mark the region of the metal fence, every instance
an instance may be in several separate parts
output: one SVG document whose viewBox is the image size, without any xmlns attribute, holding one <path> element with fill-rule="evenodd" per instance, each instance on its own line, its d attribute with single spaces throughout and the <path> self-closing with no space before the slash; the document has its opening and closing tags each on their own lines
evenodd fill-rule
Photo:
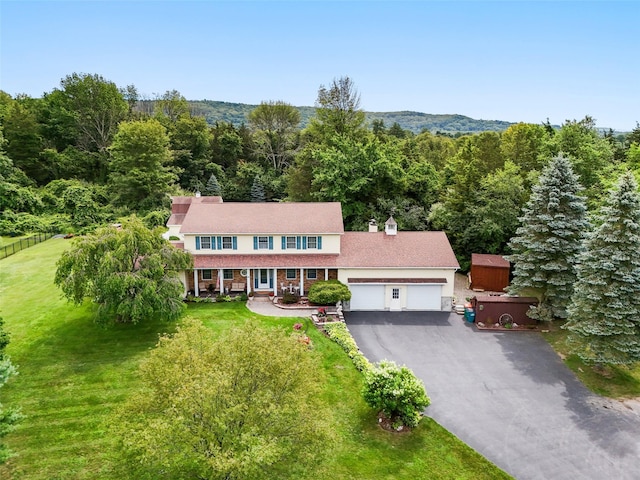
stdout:
<svg viewBox="0 0 640 480">
<path fill-rule="evenodd" d="M 0 246 L 0 259 L 3 259 L 20 251 L 42 242 L 53 237 L 56 234 L 52 232 L 48 232 L 46 233 L 40 233 L 32 235 L 28 237 L 23 238 L 8 245 L 4 246 Z"/>
</svg>

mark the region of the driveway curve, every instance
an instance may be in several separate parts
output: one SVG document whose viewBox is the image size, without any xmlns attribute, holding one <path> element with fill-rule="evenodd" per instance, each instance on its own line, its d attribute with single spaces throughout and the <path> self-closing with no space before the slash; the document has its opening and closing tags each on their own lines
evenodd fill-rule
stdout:
<svg viewBox="0 0 640 480">
<path fill-rule="evenodd" d="M 640 474 L 640 411 L 631 409 L 620 402 L 605 399 L 589 392 L 565 365 L 538 332 L 496 332 L 480 331 L 457 315 L 441 312 L 352 312 L 346 314 L 346 322 L 359 347 L 371 361 L 389 359 L 408 366 L 423 380 L 432 402 L 425 413 L 495 464 L 520 480 L 637 479 Z"/>
</svg>

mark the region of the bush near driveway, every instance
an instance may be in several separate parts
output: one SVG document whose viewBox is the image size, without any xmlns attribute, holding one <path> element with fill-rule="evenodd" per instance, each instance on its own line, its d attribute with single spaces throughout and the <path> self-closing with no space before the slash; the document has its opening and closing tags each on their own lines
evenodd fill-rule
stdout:
<svg viewBox="0 0 640 480">
<path fill-rule="evenodd" d="M 363 394 L 365 401 L 372 407 L 380 411 L 397 426 L 403 425 L 411 427 L 417 426 L 420 421 L 422 411 L 430 404 L 430 400 L 426 393 L 424 385 L 407 366 L 398 367 L 393 361 L 383 360 L 365 372 L 365 383 Z"/>
</svg>

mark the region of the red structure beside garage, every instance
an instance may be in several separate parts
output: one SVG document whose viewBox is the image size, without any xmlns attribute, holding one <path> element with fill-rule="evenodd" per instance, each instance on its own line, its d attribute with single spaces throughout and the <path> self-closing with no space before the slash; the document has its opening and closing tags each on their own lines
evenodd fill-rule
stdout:
<svg viewBox="0 0 640 480">
<path fill-rule="evenodd" d="M 538 305 L 538 299 L 531 297 L 488 296 L 478 296 L 471 298 L 472 306 L 475 311 L 475 321 L 484 323 L 488 325 L 498 323 L 502 324 L 511 323 L 515 323 L 519 325 L 535 325 L 537 321 L 528 317 L 526 314 L 530 307 Z"/>
<path fill-rule="evenodd" d="M 473 253 L 471 258 L 470 279 L 471 289 L 485 291 L 503 292 L 509 284 L 510 263 L 500 255 L 478 254 Z"/>
</svg>

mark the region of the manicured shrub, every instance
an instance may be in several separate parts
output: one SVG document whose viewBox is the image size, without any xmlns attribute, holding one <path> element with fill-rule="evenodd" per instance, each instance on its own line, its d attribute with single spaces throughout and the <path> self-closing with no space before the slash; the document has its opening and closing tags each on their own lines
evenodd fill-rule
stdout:
<svg viewBox="0 0 640 480">
<path fill-rule="evenodd" d="M 298 302 L 300 297 L 297 294 L 286 291 L 283 295 L 282 298 L 282 303 L 285 304 L 293 304 Z"/>
<path fill-rule="evenodd" d="M 343 349 L 351 359 L 355 367 L 360 371 L 365 371 L 371 368 L 371 364 L 360 351 L 356 343 L 352 337 L 345 324 L 339 322 L 325 325 L 325 331 L 330 338 L 343 348 Z"/>
<path fill-rule="evenodd" d="M 317 281 L 309 288 L 308 297 L 309 301 L 318 305 L 333 305 L 340 301 L 347 301 L 351 299 L 351 293 L 347 286 L 338 280 L 330 280 L 328 281 Z"/>
<path fill-rule="evenodd" d="M 422 411 L 430 404 L 430 400 L 426 393 L 424 385 L 407 366 L 400 367 L 391 361 L 383 360 L 365 372 L 365 385 L 363 389 L 363 397 L 370 406 L 382 412 L 395 425 L 403 425 L 411 427 L 417 426 L 420 420 Z"/>
</svg>

